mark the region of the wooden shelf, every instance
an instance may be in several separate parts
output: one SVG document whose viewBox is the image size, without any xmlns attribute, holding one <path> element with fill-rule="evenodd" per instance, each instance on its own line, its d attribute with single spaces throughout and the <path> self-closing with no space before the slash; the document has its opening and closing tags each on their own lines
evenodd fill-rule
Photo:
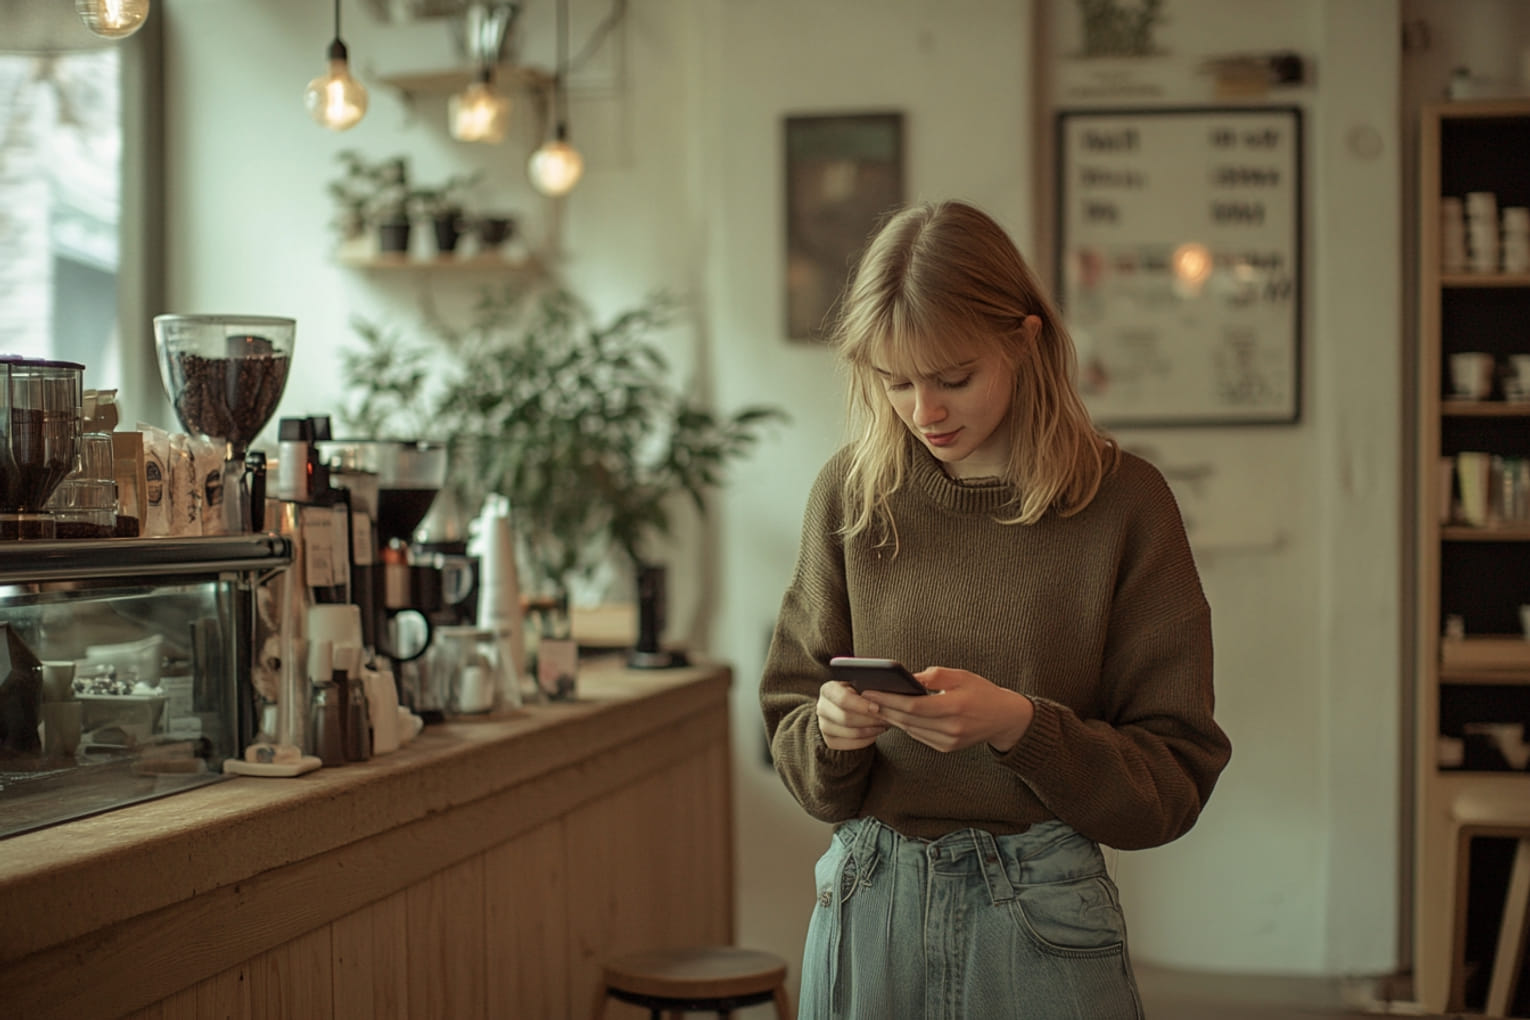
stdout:
<svg viewBox="0 0 1530 1020">
<path fill-rule="evenodd" d="M 1441 413 L 1446 416 L 1467 417 L 1513 417 L 1530 416 L 1530 401 L 1484 400 L 1476 401 L 1446 399 L 1441 404 Z"/>
<path fill-rule="evenodd" d="M 431 270 L 517 273 L 535 273 L 543 270 L 540 261 L 533 257 L 509 258 L 495 254 L 480 254 L 468 256 L 443 255 L 425 258 L 404 254 L 378 253 L 364 256 L 340 255 L 336 261 L 349 268 L 372 270 L 408 270 L 412 271 Z"/>
<path fill-rule="evenodd" d="M 1518 635 L 1484 635 L 1472 637 L 1441 639 L 1441 669 L 1460 673 L 1502 672 L 1530 676 L 1530 641 Z"/>
<path fill-rule="evenodd" d="M 1519 542 L 1530 541 L 1530 523 L 1517 523 L 1510 525 L 1473 526 L 1469 525 L 1448 525 L 1440 528 L 1440 538 L 1445 541 L 1480 542 Z"/>
<path fill-rule="evenodd" d="M 1518 686 L 1530 684 L 1530 668 L 1517 670 L 1511 669 L 1478 670 L 1464 669 L 1441 669 L 1439 679 L 1439 684 L 1450 686 L 1486 685 Z"/>
<path fill-rule="evenodd" d="M 1509 288 L 1530 287 L 1530 273 L 1496 273 L 1450 273 L 1440 275 L 1440 286 L 1447 288 Z"/>
</svg>

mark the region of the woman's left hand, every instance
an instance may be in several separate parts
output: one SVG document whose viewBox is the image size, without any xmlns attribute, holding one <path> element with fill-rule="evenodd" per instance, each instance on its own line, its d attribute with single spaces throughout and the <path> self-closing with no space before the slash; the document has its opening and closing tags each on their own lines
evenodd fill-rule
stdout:
<svg viewBox="0 0 1530 1020">
<path fill-rule="evenodd" d="M 997 686 L 985 678 L 969 671 L 944 667 L 930 667 L 915 674 L 916 678 L 933 693 L 929 696 L 906 696 L 874 691 L 865 692 L 864 698 L 875 705 L 880 716 L 915 739 L 941 752 L 960 750 L 985 741 L 1000 753 L 1007 752 L 1023 736 L 1034 716 L 1034 705 L 1026 695 Z"/>
</svg>

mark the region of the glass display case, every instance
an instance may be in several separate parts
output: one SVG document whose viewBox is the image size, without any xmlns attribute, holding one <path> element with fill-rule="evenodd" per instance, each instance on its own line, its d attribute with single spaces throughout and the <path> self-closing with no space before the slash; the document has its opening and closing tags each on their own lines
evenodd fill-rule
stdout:
<svg viewBox="0 0 1530 1020">
<path fill-rule="evenodd" d="M 189 538 L 0 542 L 0 838 L 222 780 L 222 760 L 239 756 L 255 729 L 251 668 L 257 592 L 261 582 L 291 562 L 290 541 L 271 534 L 245 534 Z"/>
</svg>

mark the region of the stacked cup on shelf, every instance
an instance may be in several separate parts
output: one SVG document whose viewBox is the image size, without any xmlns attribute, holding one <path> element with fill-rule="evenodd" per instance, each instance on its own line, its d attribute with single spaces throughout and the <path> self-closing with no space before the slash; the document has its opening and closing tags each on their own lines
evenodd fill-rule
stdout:
<svg viewBox="0 0 1530 1020">
<path fill-rule="evenodd" d="M 1466 193 L 1465 201 L 1467 255 L 1467 268 L 1473 273 L 1490 273 L 1498 271 L 1500 263 L 1500 244 L 1496 196 L 1494 192 L 1478 191 Z"/>
<path fill-rule="evenodd" d="M 1446 196 L 1441 198 L 1440 205 L 1441 272 L 1447 274 L 1463 273 L 1467 268 L 1467 243 L 1463 201 L 1460 197 Z"/>
<path fill-rule="evenodd" d="M 1504 207 L 1501 213 L 1501 227 L 1502 270 L 1507 273 L 1521 273 L 1530 272 L 1530 207 L 1520 206 Z"/>
</svg>

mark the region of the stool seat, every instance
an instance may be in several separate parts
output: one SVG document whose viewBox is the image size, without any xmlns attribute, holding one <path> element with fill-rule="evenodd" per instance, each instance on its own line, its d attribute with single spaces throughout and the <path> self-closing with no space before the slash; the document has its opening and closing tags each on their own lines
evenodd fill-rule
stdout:
<svg viewBox="0 0 1530 1020">
<path fill-rule="evenodd" d="M 786 961 L 771 953 L 733 946 L 701 946 L 635 952 L 604 961 L 602 968 L 602 987 L 597 998 L 595 1017 L 601 1017 L 608 997 L 647 1007 L 657 1016 L 659 1011 L 712 1010 L 724 1015 L 740 1006 L 774 1000 L 779 1018 L 790 1020 L 792 1012 L 785 995 Z"/>
</svg>

